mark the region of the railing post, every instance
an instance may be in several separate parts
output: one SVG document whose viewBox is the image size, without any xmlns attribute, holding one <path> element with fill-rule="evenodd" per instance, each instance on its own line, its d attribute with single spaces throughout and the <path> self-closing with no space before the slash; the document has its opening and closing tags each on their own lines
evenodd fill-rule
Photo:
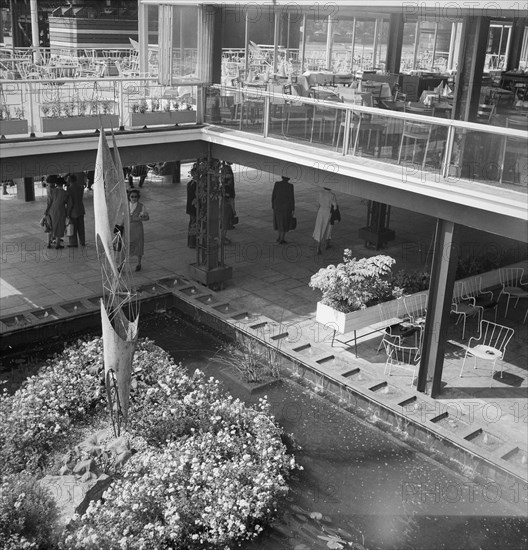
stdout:
<svg viewBox="0 0 528 550">
<path fill-rule="evenodd" d="M 203 83 L 197 86 L 197 111 L 196 120 L 197 124 L 203 124 L 204 120 L 205 105 L 206 99 L 206 95 Z"/>
<path fill-rule="evenodd" d="M 35 123 L 34 106 L 36 102 L 33 97 L 34 92 L 32 83 L 26 82 L 25 85 L 29 99 L 29 113 L 30 117 L 29 119 L 30 125 L 29 132 L 31 137 L 35 137 Z M 40 106 L 40 100 L 38 104 Z M 36 90 L 36 84 L 35 87 Z"/>
<path fill-rule="evenodd" d="M 454 126 L 450 125 L 448 128 L 448 133 L 446 139 L 446 144 L 444 157 L 442 161 L 442 178 L 448 178 L 451 159 L 454 141 L 455 134 L 456 132 Z"/>
<path fill-rule="evenodd" d="M 263 134 L 264 138 L 268 138 L 269 128 L 269 121 L 270 103 L 270 99 L 269 95 L 264 97 L 264 101 L 263 118 L 264 116 L 263 125 Z"/>
<path fill-rule="evenodd" d="M 343 155 L 344 157 L 347 153 L 349 148 L 350 138 L 350 130 L 351 114 L 352 114 L 350 109 L 346 109 L 345 118 L 345 123 L 343 138 Z"/>
<path fill-rule="evenodd" d="M 118 84 L 119 82 L 118 89 L 118 98 L 119 118 L 119 122 L 120 128 L 124 129 L 125 123 L 125 109 L 124 102 L 123 85 L 123 81 L 119 79 Z"/>
</svg>

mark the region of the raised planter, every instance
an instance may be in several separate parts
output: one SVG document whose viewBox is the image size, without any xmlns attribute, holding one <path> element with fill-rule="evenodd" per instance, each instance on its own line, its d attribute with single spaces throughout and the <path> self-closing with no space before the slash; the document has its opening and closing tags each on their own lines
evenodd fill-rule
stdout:
<svg viewBox="0 0 528 550">
<path fill-rule="evenodd" d="M 366 327 L 373 324 L 377 323 L 381 320 L 379 305 L 374 306 L 361 310 L 345 313 L 339 311 L 321 302 L 317 302 L 316 321 L 337 332 L 343 334 Z M 396 316 L 397 306 L 395 303 L 395 314 Z"/>
<path fill-rule="evenodd" d="M 13 119 L 11 120 L 0 120 L 0 135 L 28 134 L 28 121 L 25 119 Z"/>
<path fill-rule="evenodd" d="M 183 123 L 192 123 L 196 122 L 196 111 L 190 110 L 186 110 L 184 111 L 176 111 L 144 112 L 146 113 L 134 112 L 130 112 L 130 125 L 134 126 L 169 125 L 173 125 Z"/>
<path fill-rule="evenodd" d="M 369 307 L 365 309 L 347 313 L 340 312 L 331 307 L 320 302 L 317 302 L 316 321 L 332 329 L 339 333 L 343 334 L 359 330 L 374 325 L 382 325 L 385 321 L 402 317 L 402 307 L 400 299 L 394 299 L 389 301 Z M 407 297 L 408 303 L 412 304 L 412 296 L 417 296 L 426 292 L 422 291 Z M 408 312 L 412 314 L 413 310 Z M 380 309 L 383 308 L 383 313 Z"/>
<path fill-rule="evenodd" d="M 113 114 L 103 114 L 101 115 L 75 116 L 69 117 L 45 117 L 41 118 L 42 128 L 42 132 L 46 133 L 67 131 L 84 130 L 94 130 L 98 129 L 102 126 L 106 129 L 119 127 L 119 115 Z"/>
<path fill-rule="evenodd" d="M 207 286 L 212 285 L 223 285 L 223 282 L 232 278 L 232 267 L 228 266 L 219 267 L 212 269 L 208 269 L 204 266 L 200 266 L 195 263 L 189 265 L 189 273 L 191 278 Z"/>
</svg>

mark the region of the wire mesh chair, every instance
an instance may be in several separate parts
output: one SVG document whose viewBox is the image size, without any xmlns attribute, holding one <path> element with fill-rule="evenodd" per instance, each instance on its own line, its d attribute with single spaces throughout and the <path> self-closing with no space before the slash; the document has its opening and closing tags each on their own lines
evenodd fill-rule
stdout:
<svg viewBox="0 0 528 550">
<path fill-rule="evenodd" d="M 499 300 L 503 294 L 507 296 L 507 302 L 504 316 L 507 316 L 510 300 L 515 298 L 516 302 L 514 307 L 517 307 L 519 299 L 524 298 L 528 298 L 528 291 L 523 288 L 524 285 L 528 285 L 528 282 L 523 282 L 524 268 L 501 268 L 499 271 L 499 278 L 502 288 L 499 296 Z"/>
<path fill-rule="evenodd" d="M 398 164 L 402 163 L 401 162 L 404 149 L 405 140 L 407 139 L 407 144 L 411 140 L 413 141 L 412 152 L 412 162 L 414 163 L 415 156 L 418 142 L 425 142 L 422 164 L 422 170 L 425 166 L 433 128 L 431 124 L 409 121 L 405 120 L 403 127 L 398 157 Z"/>
<path fill-rule="evenodd" d="M 480 328 L 480 322 L 483 315 L 483 307 L 476 306 L 474 297 L 468 297 L 470 298 L 463 297 L 462 292 L 463 287 L 462 282 L 456 282 L 454 287 L 453 298 L 451 308 L 451 313 L 456 314 L 458 317 L 456 323 L 457 325 L 462 318 L 463 320 L 462 341 L 465 337 L 466 317 L 476 317 Z"/>
<path fill-rule="evenodd" d="M 383 343 L 387 356 L 384 373 L 390 376 L 393 365 L 408 370 L 412 370 L 413 374 L 411 381 L 411 386 L 416 378 L 417 369 L 421 356 L 421 346 L 406 346 L 400 345 L 391 340 L 390 337 L 384 336 Z"/>
<path fill-rule="evenodd" d="M 492 370 L 490 384 L 490 388 L 495 372 L 497 359 L 503 360 L 506 347 L 514 333 L 514 329 L 488 321 L 483 320 L 480 324 L 480 331 L 479 336 L 470 338 L 461 368 L 460 377 L 462 377 L 464 367 L 468 354 L 474 358 L 474 368 L 477 369 L 477 359 L 492 362 Z M 501 368 L 501 379 L 503 372 Z"/>
<path fill-rule="evenodd" d="M 494 310 L 495 314 L 495 321 L 496 323 L 497 313 L 498 299 L 495 299 L 493 291 L 482 291 L 482 279 L 479 275 L 462 281 L 462 289 L 461 293 L 462 297 L 467 299 L 472 298 L 475 300 L 475 306 L 481 307 L 484 313 L 487 311 Z"/>
<path fill-rule="evenodd" d="M 406 314 L 401 315 L 400 310 L 404 309 L 403 300 L 396 300 L 397 309 L 394 315 L 393 301 L 385 303 L 379 304 L 380 318 L 381 322 L 385 323 L 394 319 L 395 322 L 385 328 L 384 335 L 378 347 L 377 351 L 379 352 L 383 345 L 384 339 L 386 337 L 390 338 L 396 343 L 401 345 L 405 339 L 417 334 L 421 330 L 419 326 L 413 325 L 409 323 L 410 319 Z"/>
<path fill-rule="evenodd" d="M 413 324 L 420 325 L 424 323 L 427 311 L 427 307 L 428 293 L 424 291 L 423 293 L 415 294 L 403 298 L 406 311 L 408 316 Z"/>
</svg>

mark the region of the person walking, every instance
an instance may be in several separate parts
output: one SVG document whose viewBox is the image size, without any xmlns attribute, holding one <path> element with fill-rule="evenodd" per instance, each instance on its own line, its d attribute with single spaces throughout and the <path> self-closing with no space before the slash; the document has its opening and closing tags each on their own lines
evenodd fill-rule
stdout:
<svg viewBox="0 0 528 550">
<path fill-rule="evenodd" d="M 142 259 L 144 252 L 144 236 L 143 221 L 149 221 L 149 215 L 143 203 L 139 202 L 140 196 L 140 191 L 134 188 L 128 191 L 130 222 L 129 251 L 130 256 L 137 256 L 138 260 L 135 271 L 140 271 L 142 268 Z"/>
<path fill-rule="evenodd" d="M 317 243 L 317 254 L 322 254 L 322 247 L 325 242 L 327 249 L 331 247 L 331 240 L 332 226 L 330 222 L 331 220 L 331 210 L 337 208 L 337 200 L 335 195 L 330 189 L 325 187 L 319 192 L 318 199 L 318 209 L 313 236 L 314 239 Z"/>
<path fill-rule="evenodd" d="M 85 245 L 85 222 L 84 224 L 85 209 L 83 200 L 84 192 L 84 186 L 73 173 L 67 176 L 66 180 L 68 187 L 68 192 L 69 198 L 67 215 L 73 227 L 73 233 L 69 238 L 69 242 L 68 247 L 78 247 L 79 243 L 83 248 Z"/>
<path fill-rule="evenodd" d="M 138 184 L 140 188 L 143 187 L 146 178 L 148 174 L 148 169 L 147 165 L 135 165 L 132 166 L 128 175 L 128 182 L 130 188 L 134 188 L 134 178 L 136 177 L 140 178 Z"/>
<path fill-rule="evenodd" d="M 66 229 L 66 223 L 68 203 L 69 197 L 67 191 L 64 189 L 65 181 L 62 177 L 58 177 L 49 187 L 48 192 L 47 207 L 45 213 L 49 215 L 51 219 L 51 231 L 49 237 L 47 248 L 52 248 L 52 244 L 55 244 L 55 248 L 60 249 L 64 248 L 61 241 Z"/>
<path fill-rule="evenodd" d="M 275 182 L 272 194 L 273 224 L 275 229 L 278 233 L 277 243 L 286 245 L 285 236 L 289 230 L 290 222 L 294 215 L 295 205 L 293 184 L 289 183 L 289 178 L 283 175 L 280 181 Z"/>
</svg>

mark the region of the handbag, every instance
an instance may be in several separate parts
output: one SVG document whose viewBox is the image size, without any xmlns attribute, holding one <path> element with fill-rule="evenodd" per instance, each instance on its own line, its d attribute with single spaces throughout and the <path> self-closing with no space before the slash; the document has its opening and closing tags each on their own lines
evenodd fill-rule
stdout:
<svg viewBox="0 0 528 550">
<path fill-rule="evenodd" d="M 49 214 L 45 214 L 42 218 L 39 223 L 43 228 L 45 233 L 51 233 L 52 227 L 51 218 Z"/>
<path fill-rule="evenodd" d="M 236 214 L 235 216 L 233 216 L 232 220 L 232 224 L 235 225 L 239 223 L 239 218 Z"/>
<path fill-rule="evenodd" d="M 294 230 L 297 228 L 297 221 L 296 217 L 293 216 L 289 218 L 289 222 L 288 229 L 289 231 Z"/>
<path fill-rule="evenodd" d="M 74 236 L 74 227 L 72 223 L 70 222 L 66 225 L 65 236 L 70 237 Z"/>
<path fill-rule="evenodd" d="M 335 207 L 331 206 L 330 215 L 330 224 L 334 226 L 334 222 L 340 222 L 341 220 L 341 216 L 339 206 L 336 206 L 335 210 L 334 208 Z"/>
</svg>

